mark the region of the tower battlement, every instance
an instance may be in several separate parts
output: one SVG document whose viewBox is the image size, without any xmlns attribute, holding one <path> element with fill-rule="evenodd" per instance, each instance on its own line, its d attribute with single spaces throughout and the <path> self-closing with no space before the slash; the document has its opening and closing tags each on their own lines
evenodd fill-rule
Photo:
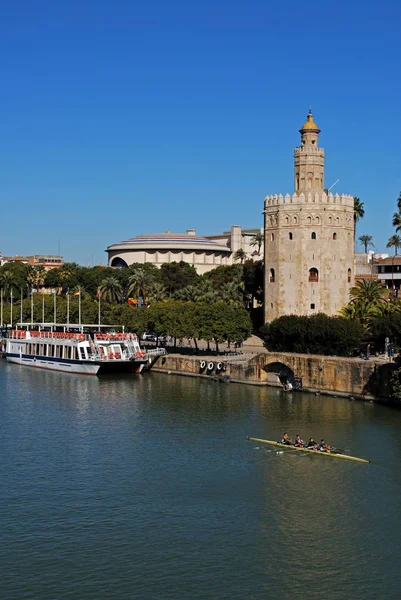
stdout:
<svg viewBox="0 0 401 600">
<path fill-rule="evenodd" d="M 316 146 L 308 145 L 310 146 L 300 146 L 296 147 L 294 153 L 294 157 L 301 155 L 311 154 L 315 154 L 317 155 L 319 154 L 324 157 L 324 148 L 323 148 Z"/>
<path fill-rule="evenodd" d="M 265 197 L 264 204 L 265 210 L 271 207 L 286 204 L 320 204 L 333 205 L 354 208 L 354 197 L 346 194 L 337 194 L 327 193 L 324 190 L 322 191 L 311 192 L 306 194 L 302 193 L 299 194 L 295 193 L 291 195 L 289 194 L 279 194 L 269 195 Z"/>
</svg>

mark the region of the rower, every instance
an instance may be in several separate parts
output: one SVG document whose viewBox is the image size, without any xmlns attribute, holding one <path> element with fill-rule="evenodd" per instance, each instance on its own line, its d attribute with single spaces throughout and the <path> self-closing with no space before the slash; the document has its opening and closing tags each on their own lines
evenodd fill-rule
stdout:
<svg viewBox="0 0 401 600">
<path fill-rule="evenodd" d="M 318 450 L 322 452 L 332 453 L 331 452 L 331 447 L 327 444 L 326 443 L 324 439 L 321 439 L 321 441 L 318 447 Z"/>
<path fill-rule="evenodd" d="M 288 433 L 284 433 L 282 438 L 280 442 L 281 444 L 288 445 L 292 445 L 293 443 L 291 439 L 289 438 Z"/>
<path fill-rule="evenodd" d="M 313 437 L 311 437 L 308 442 L 307 441 L 306 448 L 317 450 L 317 448 L 318 446 Z"/>
<path fill-rule="evenodd" d="M 297 434 L 294 441 L 294 446 L 298 447 L 302 447 L 304 446 L 304 442 L 301 438 L 299 434 Z"/>
</svg>

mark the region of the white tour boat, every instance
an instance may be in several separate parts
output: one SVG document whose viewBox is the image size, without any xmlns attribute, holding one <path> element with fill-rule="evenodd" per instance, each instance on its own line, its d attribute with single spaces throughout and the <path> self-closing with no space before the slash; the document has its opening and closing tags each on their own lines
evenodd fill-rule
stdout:
<svg viewBox="0 0 401 600">
<path fill-rule="evenodd" d="M 42 323 L 19 323 L 17 329 L 10 332 L 6 342 L 6 358 L 8 362 L 40 368 L 79 374 L 93 375 L 118 372 L 141 372 L 148 361 L 147 353 L 141 349 L 138 337 L 132 333 L 117 332 L 118 327 L 107 325 L 98 325 Z"/>
</svg>

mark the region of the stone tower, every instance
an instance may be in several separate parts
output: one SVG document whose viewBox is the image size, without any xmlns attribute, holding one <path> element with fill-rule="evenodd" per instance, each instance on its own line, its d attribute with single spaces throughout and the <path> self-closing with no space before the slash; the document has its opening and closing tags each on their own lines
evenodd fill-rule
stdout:
<svg viewBox="0 0 401 600">
<path fill-rule="evenodd" d="M 301 145 L 294 150 L 294 186 L 296 191 L 292 194 L 266 196 L 264 205 L 265 225 L 265 300 L 264 305 L 265 323 L 286 314 L 309 315 L 320 312 L 333 316 L 349 301 L 349 292 L 354 280 L 354 196 L 328 193 L 324 188 L 324 150 L 318 147 L 319 129 L 310 110 L 306 122 L 301 129 Z"/>
</svg>

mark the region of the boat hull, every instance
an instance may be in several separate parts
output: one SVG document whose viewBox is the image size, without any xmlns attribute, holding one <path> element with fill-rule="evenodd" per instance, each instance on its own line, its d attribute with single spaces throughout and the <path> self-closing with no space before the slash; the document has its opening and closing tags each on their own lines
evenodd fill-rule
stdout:
<svg viewBox="0 0 401 600">
<path fill-rule="evenodd" d="M 366 459 L 361 458 L 332 452 L 330 453 L 312 450 L 306 448 L 296 447 L 292 445 L 288 445 L 282 444 L 278 442 L 258 438 L 248 437 L 248 440 L 257 443 L 270 445 L 270 446 L 282 448 L 284 450 L 290 450 L 308 453 L 308 454 L 313 455 L 317 455 L 332 458 L 336 458 L 358 462 L 365 463 L 370 463 L 370 461 Z"/>
<path fill-rule="evenodd" d="M 105 361 L 85 361 L 61 359 L 58 358 L 34 356 L 21 354 L 6 353 L 6 358 L 8 362 L 31 367 L 77 374 L 96 375 L 119 373 L 141 373 L 147 361 L 142 361 L 120 360 L 112 359 Z"/>
<path fill-rule="evenodd" d="M 100 363 L 98 374 L 101 375 L 105 374 L 122 373 L 141 373 L 147 361 L 114 360 L 112 359 Z"/>
<path fill-rule="evenodd" d="M 100 368 L 100 363 L 89 361 L 70 361 L 62 359 L 24 355 L 6 353 L 6 359 L 8 362 L 29 367 L 76 374 L 93 375 L 97 375 Z"/>
</svg>

